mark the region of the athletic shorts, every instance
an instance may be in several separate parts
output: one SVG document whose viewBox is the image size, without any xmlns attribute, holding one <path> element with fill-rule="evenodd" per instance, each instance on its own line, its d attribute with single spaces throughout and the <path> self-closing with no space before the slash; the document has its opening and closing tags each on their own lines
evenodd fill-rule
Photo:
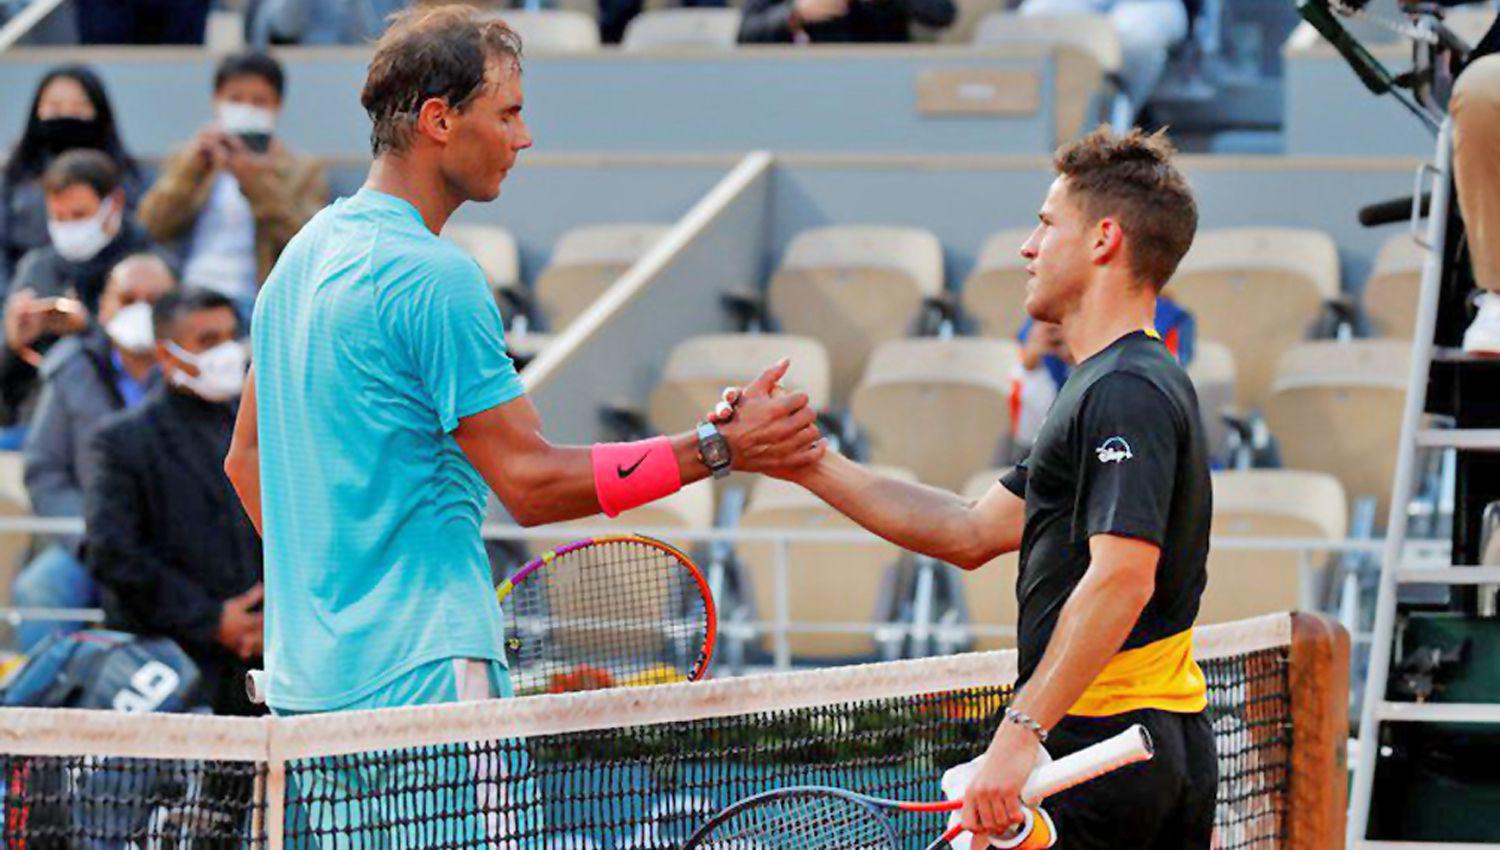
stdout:
<svg viewBox="0 0 1500 850">
<path fill-rule="evenodd" d="M 1053 796 L 1042 805 L 1054 821 L 1058 835 L 1057 850 L 1209 850 L 1212 840 L 1218 779 L 1217 749 L 1209 720 L 1203 713 L 1186 714 L 1147 709 L 1106 717 L 1067 716 L 1050 732 L 1045 748 L 1056 759 L 1118 734 L 1133 724 L 1141 723 L 1151 735 L 1155 750 L 1153 759 L 1122 768 Z"/>
<path fill-rule="evenodd" d="M 529 762 L 522 741 L 502 741 L 498 747 L 492 742 L 428 747 L 398 752 L 399 757 L 325 757 L 290 775 L 286 834 L 288 847 L 322 850 L 412 850 L 431 847 L 520 850 L 534 846 L 540 831 L 540 803 L 529 773 Z M 344 710 L 420 705 L 512 697 L 508 670 L 498 661 L 447 659 L 423 665 Z"/>
</svg>

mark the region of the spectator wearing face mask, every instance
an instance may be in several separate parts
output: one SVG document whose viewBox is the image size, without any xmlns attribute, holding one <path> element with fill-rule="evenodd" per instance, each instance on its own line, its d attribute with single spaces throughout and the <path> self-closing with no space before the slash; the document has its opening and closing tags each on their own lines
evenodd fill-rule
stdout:
<svg viewBox="0 0 1500 850">
<path fill-rule="evenodd" d="M 156 355 L 163 380 L 139 405 L 101 424 L 89 447 L 97 470 L 85 492 L 85 562 L 99 585 L 107 624 L 125 631 L 174 638 L 202 669 L 206 699 L 218 714 L 257 713 L 245 696 L 244 676 L 263 654 L 261 602 L 262 561 L 260 540 L 223 470 L 248 362 L 236 310 L 231 300 L 214 291 L 185 289 L 162 296 L 153 309 Z"/>
<path fill-rule="evenodd" d="M 152 236 L 164 244 L 183 241 L 183 285 L 212 289 L 234 299 L 243 313 L 288 241 L 327 200 L 328 190 L 321 165 L 316 160 L 291 153 L 274 135 L 285 90 L 281 66 L 263 53 L 244 53 L 225 58 L 214 78 L 214 121 L 200 130 L 192 142 L 170 158 L 140 206 L 140 219 Z"/>
<path fill-rule="evenodd" d="M 78 149 L 59 156 L 49 167 L 43 179 L 51 243 L 28 253 L 19 264 L 5 305 L 4 326 L 7 350 L 0 354 L 0 398 L 7 427 L 27 422 L 37 386 L 36 369 L 47 349 L 61 336 L 84 332 L 96 310 L 110 269 L 128 255 L 148 250 L 152 244 L 145 231 L 126 214 L 120 171 L 108 156 L 96 150 Z M 0 448 L 15 448 L 0 436 Z M 19 442 L 13 431 L 9 442 Z"/>
<path fill-rule="evenodd" d="M 84 334 L 63 339 L 49 351 L 40 368 L 42 388 L 31 428 L 25 442 L 25 481 L 33 512 L 44 517 L 82 517 L 85 491 L 96 471 L 86 450 L 99 424 L 111 414 L 138 406 L 158 380 L 151 306 L 177 286 L 169 265 L 154 254 L 135 254 L 119 262 L 111 272 L 99 305 L 98 322 Z M 68 536 L 47 547 L 20 572 L 13 587 L 13 603 L 22 607 L 53 608 L 97 607 L 98 589 L 81 561 L 81 537 Z M 83 623 L 55 621 L 25 621 L 18 628 L 18 649 L 25 654 L 50 633 L 76 631 Z"/>
<path fill-rule="evenodd" d="M 47 167 L 64 152 L 79 148 L 101 151 L 112 160 L 120 172 L 128 211 L 134 209 L 143 189 L 139 170 L 120 140 L 109 100 L 99 76 L 83 66 L 72 65 L 55 68 L 45 75 L 35 90 L 24 132 L 7 157 L 0 178 L 0 292 L 10 291 L 10 280 L 20 259 L 31 250 L 49 244 L 48 219 L 42 182 Z"/>
</svg>

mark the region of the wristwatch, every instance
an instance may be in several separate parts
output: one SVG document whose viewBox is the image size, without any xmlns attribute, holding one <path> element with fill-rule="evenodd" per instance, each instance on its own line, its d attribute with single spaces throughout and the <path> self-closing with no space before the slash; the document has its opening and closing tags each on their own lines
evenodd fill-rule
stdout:
<svg viewBox="0 0 1500 850">
<path fill-rule="evenodd" d="M 703 422 L 697 426 L 698 457 L 711 472 L 714 478 L 721 479 L 727 476 L 731 469 L 732 457 L 728 442 L 713 423 Z"/>
</svg>

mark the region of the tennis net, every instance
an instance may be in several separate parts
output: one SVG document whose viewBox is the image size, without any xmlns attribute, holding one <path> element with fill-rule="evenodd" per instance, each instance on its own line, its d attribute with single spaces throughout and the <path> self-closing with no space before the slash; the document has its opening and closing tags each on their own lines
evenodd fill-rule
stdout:
<svg viewBox="0 0 1500 850">
<path fill-rule="evenodd" d="M 0 713 L 0 763 L 5 769 L 5 847 L 502 848 L 557 850 L 664 850 L 677 847 L 710 814 L 740 797 L 788 784 L 826 784 L 902 799 L 936 799 L 943 770 L 981 754 L 1009 697 L 1016 657 L 1007 651 L 701 682 L 432 707 L 265 720 L 99 715 L 78 712 L 14 710 Z M 1217 847 L 1261 849 L 1319 847 L 1342 830 L 1342 754 L 1347 730 L 1347 641 L 1338 628 L 1315 616 L 1279 615 L 1197 630 L 1195 650 L 1208 678 L 1220 763 Z M 939 823 L 903 817 L 909 846 L 925 847 Z"/>
</svg>

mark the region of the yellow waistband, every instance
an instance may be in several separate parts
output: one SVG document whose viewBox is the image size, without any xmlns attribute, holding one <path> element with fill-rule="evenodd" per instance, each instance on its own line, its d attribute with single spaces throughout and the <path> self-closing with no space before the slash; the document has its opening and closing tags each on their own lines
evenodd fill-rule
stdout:
<svg viewBox="0 0 1500 850">
<path fill-rule="evenodd" d="M 1138 709 L 1150 708 L 1187 713 L 1200 711 L 1207 707 L 1206 684 L 1202 671 L 1192 656 L 1192 629 L 1137 648 L 1117 653 L 1074 705 L 1068 714 L 1094 717 L 1114 715 Z"/>
</svg>

